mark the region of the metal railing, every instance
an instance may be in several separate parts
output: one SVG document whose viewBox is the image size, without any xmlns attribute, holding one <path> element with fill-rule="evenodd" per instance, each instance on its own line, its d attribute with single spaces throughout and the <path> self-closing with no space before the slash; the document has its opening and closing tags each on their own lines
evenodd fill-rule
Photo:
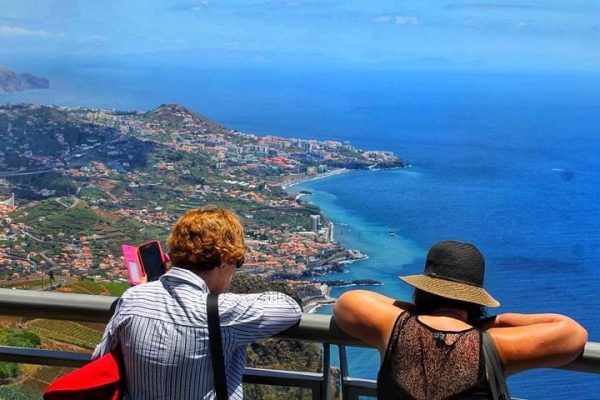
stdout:
<svg viewBox="0 0 600 400">
<path fill-rule="evenodd" d="M 346 346 L 368 347 L 363 343 L 343 333 L 336 325 L 331 316 L 315 314 L 304 314 L 299 324 L 281 333 L 276 337 L 288 339 L 317 342 L 323 345 L 323 373 L 299 372 L 253 368 L 246 368 L 243 381 L 247 383 L 305 388 L 311 390 L 313 400 L 326 399 L 331 397 L 331 362 L 330 345 L 339 346 L 342 397 L 346 400 L 354 400 L 361 396 L 376 397 L 376 384 L 373 380 L 349 377 Z M 117 298 L 113 297 L 89 295 L 7 289 L 0 289 L 0 315 L 92 322 L 107 322 L 113 313 Z M 73 367 L 81 366 L 90 360 L 90 354 L 4 346 L 0 346 L 0 361 L 5 361 L 30 364 Z M 582 355 L 570 364 L 558 368 L 583 372 L 600 373 L 600 343 L 588 342 Z"/>
</svg>

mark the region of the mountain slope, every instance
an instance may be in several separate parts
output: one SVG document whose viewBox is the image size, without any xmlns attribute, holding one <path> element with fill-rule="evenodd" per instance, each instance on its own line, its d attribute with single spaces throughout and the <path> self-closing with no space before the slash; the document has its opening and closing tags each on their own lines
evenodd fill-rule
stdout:
<svg viewBox="0 0 600 400">
<path fill-rule="evenodd" d="M 0 67 L 0 94 L 18 92 L 31 89 L 49 89 L 49 83 L 48 79 L 36 76 L 28 73 L 18 74 L 8 69 Z"/>
</svg>

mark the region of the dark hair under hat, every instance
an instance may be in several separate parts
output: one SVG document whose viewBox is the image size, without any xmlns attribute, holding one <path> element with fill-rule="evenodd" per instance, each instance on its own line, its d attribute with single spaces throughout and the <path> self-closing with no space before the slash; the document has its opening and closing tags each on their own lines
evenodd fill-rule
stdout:
<svg viewBox="0 0 600 400">
<path fill-rule="evenodd" d="M 448 240 L 435 243 L 428 252 L 423 274 L 399 277 L 405 282 L 421 290 L 443 297 L 482 305 L 490 307 L 497 307 L 501 304 L 491 296 L 483 287 L 484 272 L 485 266 L 484 257 L 474 245 L 457 241 Z"/>
</svg>

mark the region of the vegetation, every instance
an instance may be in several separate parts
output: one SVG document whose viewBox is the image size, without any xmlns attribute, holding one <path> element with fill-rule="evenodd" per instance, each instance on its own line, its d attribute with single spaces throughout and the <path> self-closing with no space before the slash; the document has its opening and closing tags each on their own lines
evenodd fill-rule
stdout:
<svg viewBox="0 0 600 400">
<path fill-rule="evenodd" d="M 23 281 L 8 283 L 0 284 L 0 287 L 5 288 L 27 289 L 34 287 L 41 286 L 44 284 L 48 284 L 50 282 L 47 280 L 38 279 L 34 280 L 28 281 Z"/>
<path fill-rule="evenodd" d="M 55 190 L 57 194 L 62 196 L 73 195 L 77 192 L 77 184 L 70 178 L 54 172 L 47 172 L 47 173 L 27 175 L 13 177 L 9 178 L 10 182 L 16 186 L 35 188 L 43 188 L 49 190 Z M 20 193 L 23 197 L 31 199 L 41 197 L 32 191 L 22 191 Z"/>
<path fill-rule="evenodd" d="M 39 336 L 66 343 L 74 344 L 89 349 L 93 349 L 100 341 L 102 337 L 102 331 L 88 327 L 80 323 L 69 321 L 45 320 L 34 320 L 29 325 L 31 330 L 37 333 Z"/>
<path fill-rule="evenodd" d="M 28 331 L 16 328 L 2 328 L 0 331 L 0 342 L 4 345 L 18 347 L 30 347 L 37 348 L 40 344 L 40 338 L 33 333 Z"/>
<path fill-rule="evenodd" d="M 36 348 L 40 346 L 40 338 L 35 334 L 31 332 L 16 328 L 0 328 L 0 344 L 7 346 L 21 347 Z M 0 382 L 5 383 L 21 374 L 21 367 L 19 364 L 10 362 L 0 362 Z"/>
<path fill-rule="evenodd" d="M 31 389 L 31 388 L 24 385 L 17 385 L 13 386 L 0 386 L 0 399 L 5 400 L 36 400 L 41 398 L 41 393 Z"/>
<path fill-rule="evenodd" d="M 52 107 L 40 107 L 39 109 L 33 110 L 27 110 L 22 118 L 13 122 L 12 130 L 12 134 L 15 138 L 17 143 L 28 143 L 30 151 L 43 156 L 54 156 L 62 150 L 64 146 L 70 146 L 79 145 L 96 141 L 102 141 L 110 139 L 114 134 L 112 130 L 107 128 L 94 126 L 94 129 L 87 130 L 68 121 L 66 114 Z M 62 135 L 64 145 L 56 140 L 57 135 Z M 35 118 L 25 118 L 26 114 L 35 114 Z M 7 117 L 0 116 L 0 120 Z"/>
<path fill-rule="evenodd" d="M 90 280 L 81 280 L 81 281 L 69 284 L 62 287 L 57 291 L 63 292 L 98 295 L 111 296 L 117 297 L 123 294 L 127 289 L 131 287 L 129 283 L 123 282 L 98 282 Z"/>
<path fill-rule="evenodd" d="M 100 283 L 108 292 L 110 296 L 120 297 L 127 289 L 131 287 L 129 283 L 123 282 L 103 282 L 101 283 Z"/>
<path fill-rule="evenodd" d="M 66 238 L 78 238 L 84 235 L 90 237 L 96 235 L 91 244 L 94 248 L 93 255 L 114 254 L 120 254 L 122 243 L 141 243 L 147 240 L 156 238 L 163 239 L 167 233 L 161 228 L 149 226 L 130 217 L 126 217 L 106 211 L 95 209 L 84 202 L 80 202 L 74 207 L 66 207 L 54 199 L 49 199 L 37 203 L 32 207 L 22 209 L 14 213 L 15 220 L 36 227 L 35 235 L 39 240 L 28 241 L 30 248 L 40 251 L 51 250 L 56 253 L 61 247 L 60 245 L 71 244 L 66 239 L 56 238 L 49 240 L 46 235 L 55 235 L 58 231 Z M 70 199 L 65 201 L 72 203 Z"/>
<path fill-rule="evenodd" d="M 272 281 L 268 281 L 262 277 L 254 275 L 242 274 L 239 273 L 234 276 L 230 286 L 229 291 L 233 293 L 258 293 L 268 291 L 276 291 L 284 293 L 295 299 L 301 305 L 301 294 L 296 291 L 290 286 L 282 282 Z"/>
</svg>

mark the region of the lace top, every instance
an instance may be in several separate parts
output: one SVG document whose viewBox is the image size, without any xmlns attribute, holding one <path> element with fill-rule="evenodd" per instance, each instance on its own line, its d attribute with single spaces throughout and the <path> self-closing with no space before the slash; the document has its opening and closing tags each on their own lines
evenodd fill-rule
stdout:
<svg viewBox="0 0 600 400">
<path fill-rule="evenodd" d="M 378 400 L 405 399 L 428 400 L 451 399 L 491 399 L 485 374 L 485 364 L 482 348 L 481 332 L 476 328 L 459 331 L 443 331 L 434 329 L 421 322 L 415 314 L 407 311 L 399 316 L 394 326 L 378 376 Z"/>
</svg>

